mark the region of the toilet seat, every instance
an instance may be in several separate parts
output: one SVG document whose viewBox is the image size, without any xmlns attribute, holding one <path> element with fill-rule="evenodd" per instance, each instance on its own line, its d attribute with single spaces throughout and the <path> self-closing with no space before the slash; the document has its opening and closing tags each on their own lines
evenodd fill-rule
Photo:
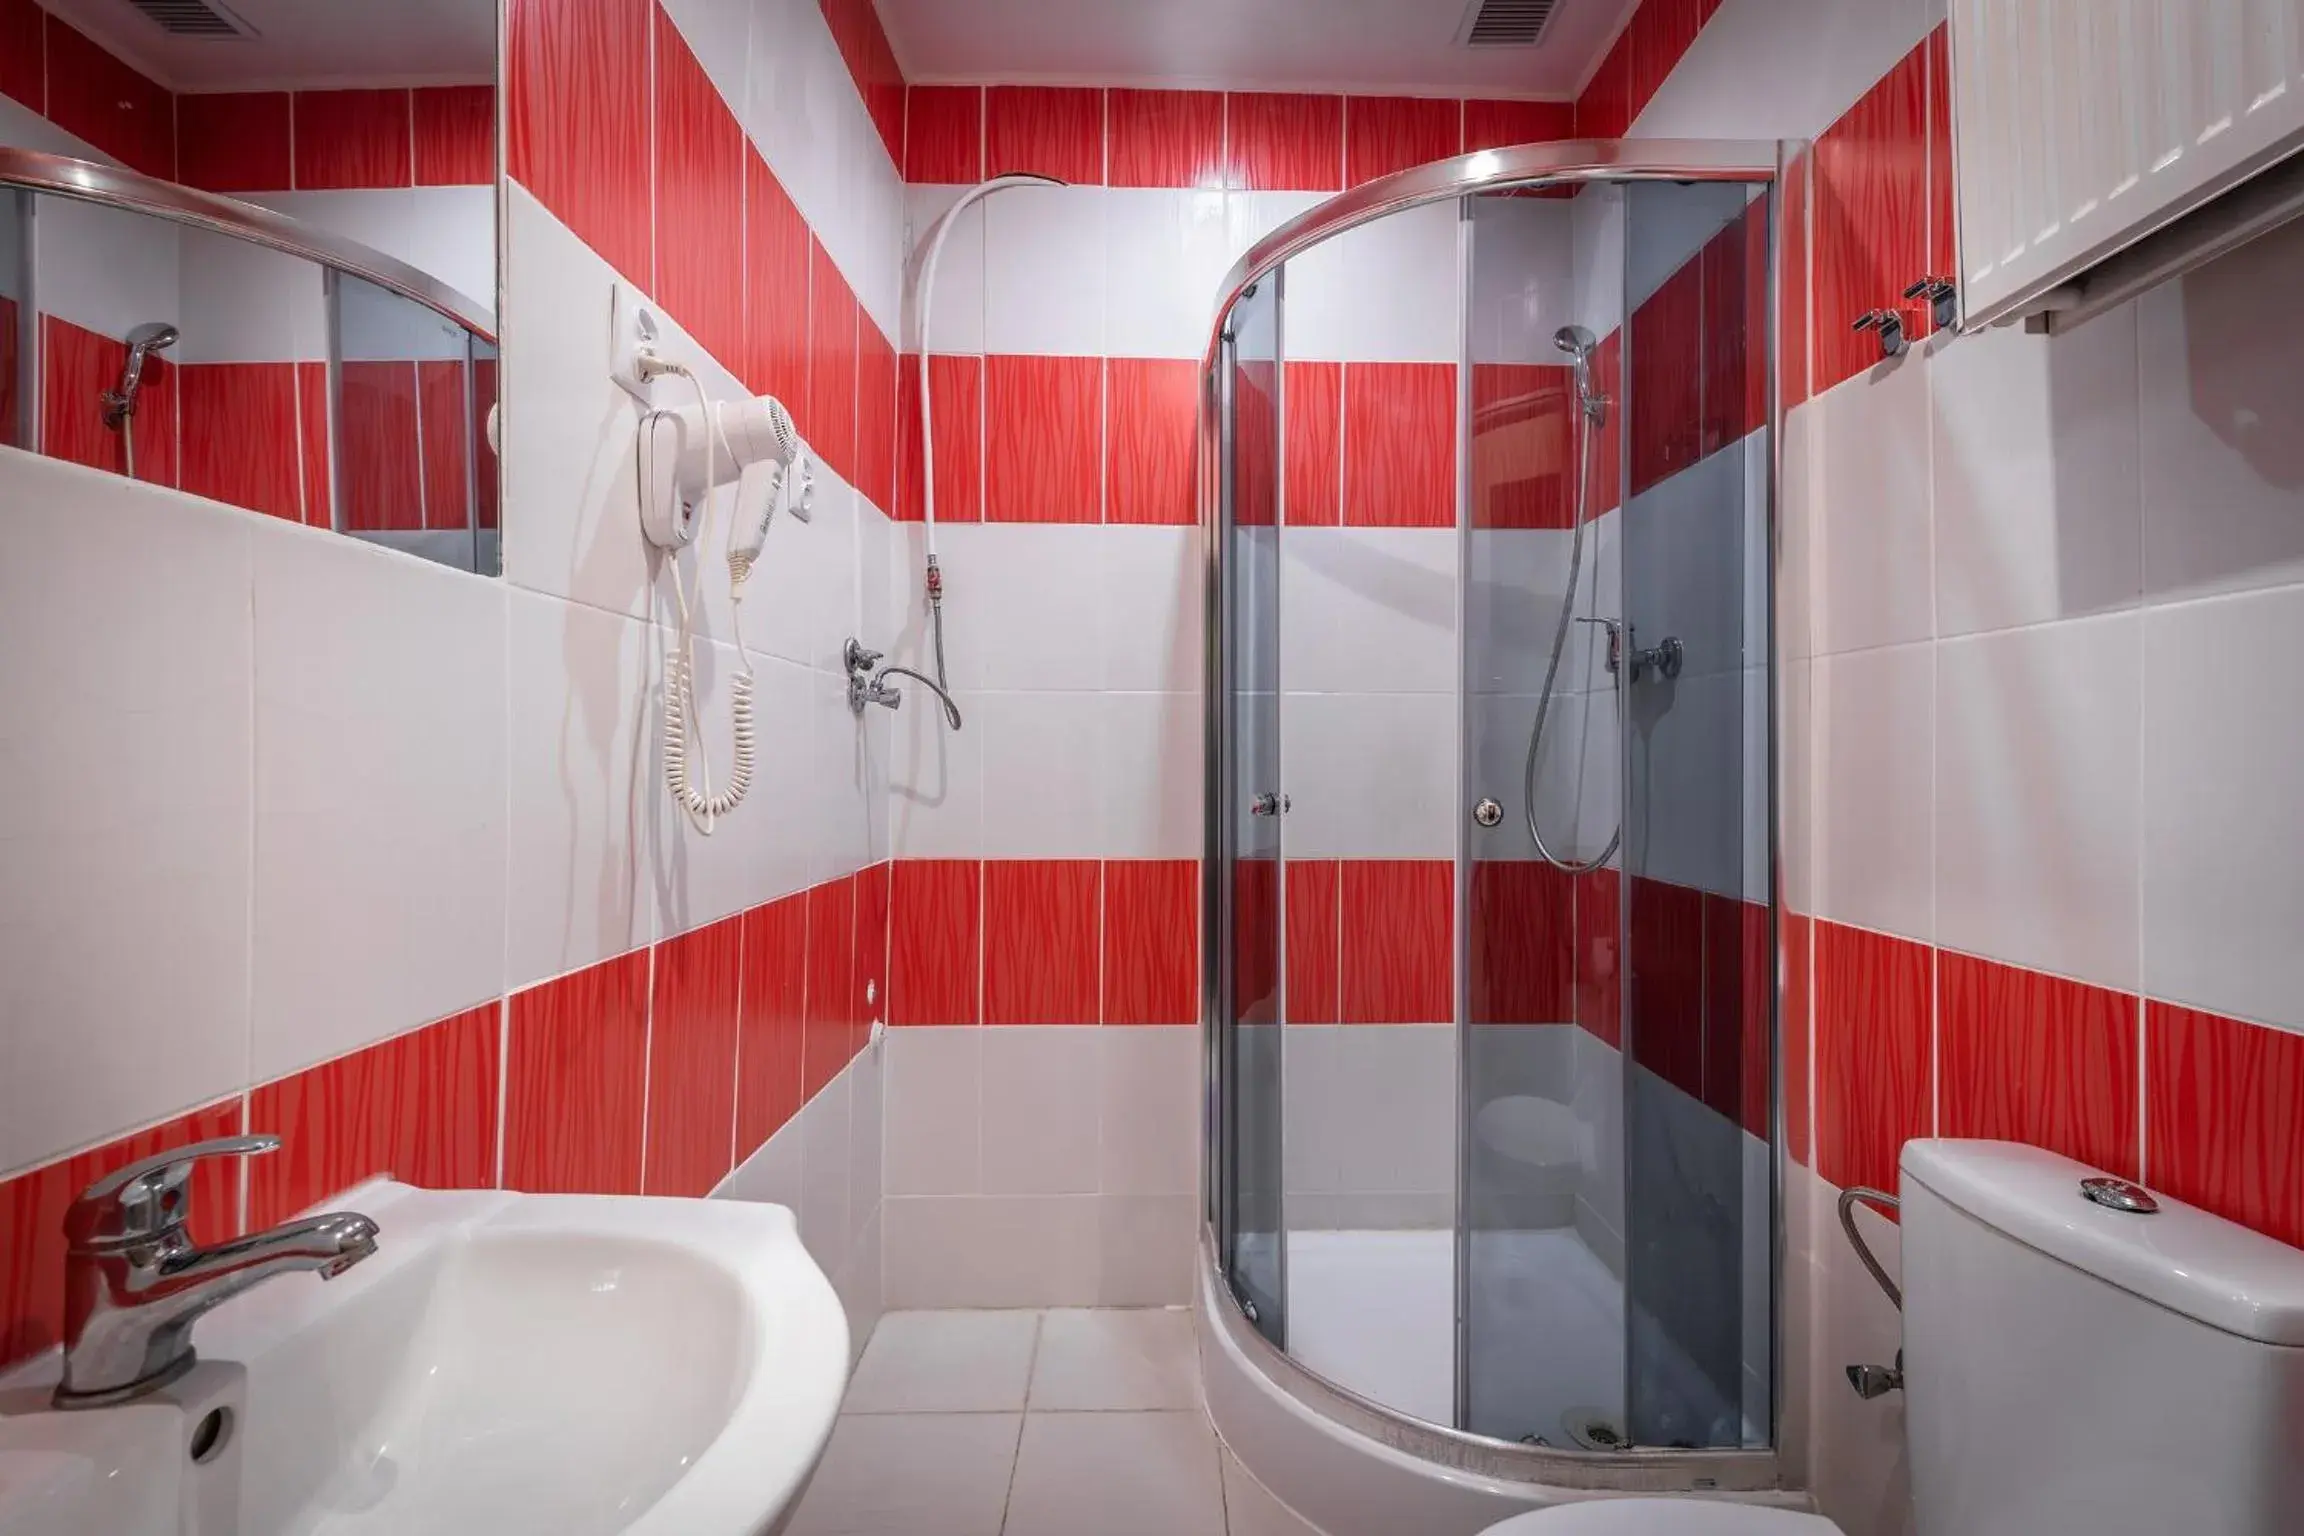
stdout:
<svg viewBox="0 0 2304 1536">
<path fill-rule="evenodd" d="M 1789 1511 L 1690 1498 L 1644 1498 L 1616 1500 L 1593 1500 L 1520 1515 L 1488 1527 L 1482 1536 L 1842 1536 L 1837 1526 L 1820 1517 Z"/>
</svg>

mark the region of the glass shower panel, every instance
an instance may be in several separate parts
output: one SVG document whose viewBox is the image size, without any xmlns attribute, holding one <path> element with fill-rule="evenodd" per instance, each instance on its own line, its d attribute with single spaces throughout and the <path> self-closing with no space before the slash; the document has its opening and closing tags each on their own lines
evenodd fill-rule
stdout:
<svg viewBox="0 0 2304 1536">
<path fill-rule="evenodd" d="M 1615 858 L 1621 727 L 1607 636 L 1622 607 L 1617 577 L 1621 317 L 1622 189 L 1595 185 L 1573 196 L 1483 195 L 1470 203 L 1468 503 L 1465 516 L 1463 853 L 1465 1093 L 1462 1426 L 1496 1438 L 1570 1449 L 1610 1450 L 1625 1444 L 1624 1198 L 1616 973 L 1620 894 Z"/>
<path fill-rule="evenodd" d="M 1282 1141 L 1281 772 L 1280 768 L 1278 560 L 1281 420 L 1280 279 L 1277 273 L 1250 289 L 1235 305 L 1225 333 L 1226 359 L 1219 377 L 1223 464 L 1221 537 L 1226 541 L 1220 642 L 1226 687 L 1216 819 L 1231 872 L 1221 1045 L 1234 1088 L 1221 1107 L 1221 1230 L 1227 1274 L 1250 1319 L 1274 1343 L 1285 1344 Z"/>
<path fill-rule="evenodd" d="M 33 307 L 29 301 L 30 244 L 28 211 L 32 194 L 0 190 L 0 445 L 30 448 L 34 440 L 30 419 L 31 403 L 37 393 L 32 387 L 32 362 L 35 356 Z"/>
<path fill-rule="evenodd" d="M 1625 493 L 1621 530 L 1625 727 L 1625 1250 L 1628 1430 L 1643 1445 L 1725 1447 L 1766 1445 L 1771 1429 L 1773 934 L 1768 738 L 1769 200 L 1763 189 L 1731 184 L 1640 183 L 1626 189 Z"/>
</svg>

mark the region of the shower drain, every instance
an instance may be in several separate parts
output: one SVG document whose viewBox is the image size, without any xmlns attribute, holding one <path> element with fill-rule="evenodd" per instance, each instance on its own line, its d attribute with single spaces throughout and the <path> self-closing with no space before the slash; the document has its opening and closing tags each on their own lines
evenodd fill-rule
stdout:
<svg viewBox="0 0 2304 1536">
<path fill-rule="evenodd" d="M 1570 1440 L 1581 1448 L 1594 1451 L 1616 1451 L 1628 1448 L 1632 1442 L 1621 1426 L 1609 1415 L 1597 1408 L 1570 1408 L 1561 1416 L 1561 1427 Z"/>
</svg>

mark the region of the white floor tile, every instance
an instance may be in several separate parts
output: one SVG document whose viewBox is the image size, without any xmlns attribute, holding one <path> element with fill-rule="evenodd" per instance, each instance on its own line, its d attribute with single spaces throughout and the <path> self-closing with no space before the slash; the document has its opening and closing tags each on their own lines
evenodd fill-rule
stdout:
<svg viewBox="0 0 2304 1536">
<path fill-rule="evenodd" d="M 1021 1421 L 1015 1414 L 843 1415 L 788 1529 L 791 1536 L 1000 1536 Z"/>
<path fill-rule="evenodd" d="M 1191 1314 L 1173 1309 L 1125 1310 L 1051 1310 L 1043 1319 L 1028 1405 L 1033 1412 L 1056 1410 L 1196 1410 L 1201 1406 Z"/>
<path fill-rule="evenodd" d="M 1225 1526 L 1217 1443 L 1206 1418 L 1196 1411 L 1141 1413 L 1033 1413 L 1027 1417 L 1010 1496 L 1006 1536 L 1219 1536 Z"/>
<path fill-rule="evenodd" d="M 905 1414 L 1021 1411 L 1025 1405 L 1039 1314 L 1026 1312 L 899 1312 L 886 1315 L 873 1334 L 849 1388 L 843 1411 L 849 1414 Z"/>
</svg>

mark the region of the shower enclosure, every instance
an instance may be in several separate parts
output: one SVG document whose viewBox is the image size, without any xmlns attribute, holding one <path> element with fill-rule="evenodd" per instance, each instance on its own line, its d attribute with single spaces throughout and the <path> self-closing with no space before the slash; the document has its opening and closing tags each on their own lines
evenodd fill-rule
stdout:
<svg viewBox="0 0 2304 1536">
<path fill-rule="evenodd" d="M 1606 1457 L 1647 1467 L 1645 1486 L 1746 1486 L 1774 1440 L 1777 1148 L 1771 641 L 1777 144 L 1560 143 L 1469 155 L 1374 182 L 1301 213 L 1250 252 L 1228 281 L 1203 377 L 1202 503 L 1210 550 L 1205 1003 L 1209 1084 L 1209 1261 L 1273 1371 L 1378 1417 L 1394 1444 L 1499 1474 L 1605 1484 Z"/>
</svg>

